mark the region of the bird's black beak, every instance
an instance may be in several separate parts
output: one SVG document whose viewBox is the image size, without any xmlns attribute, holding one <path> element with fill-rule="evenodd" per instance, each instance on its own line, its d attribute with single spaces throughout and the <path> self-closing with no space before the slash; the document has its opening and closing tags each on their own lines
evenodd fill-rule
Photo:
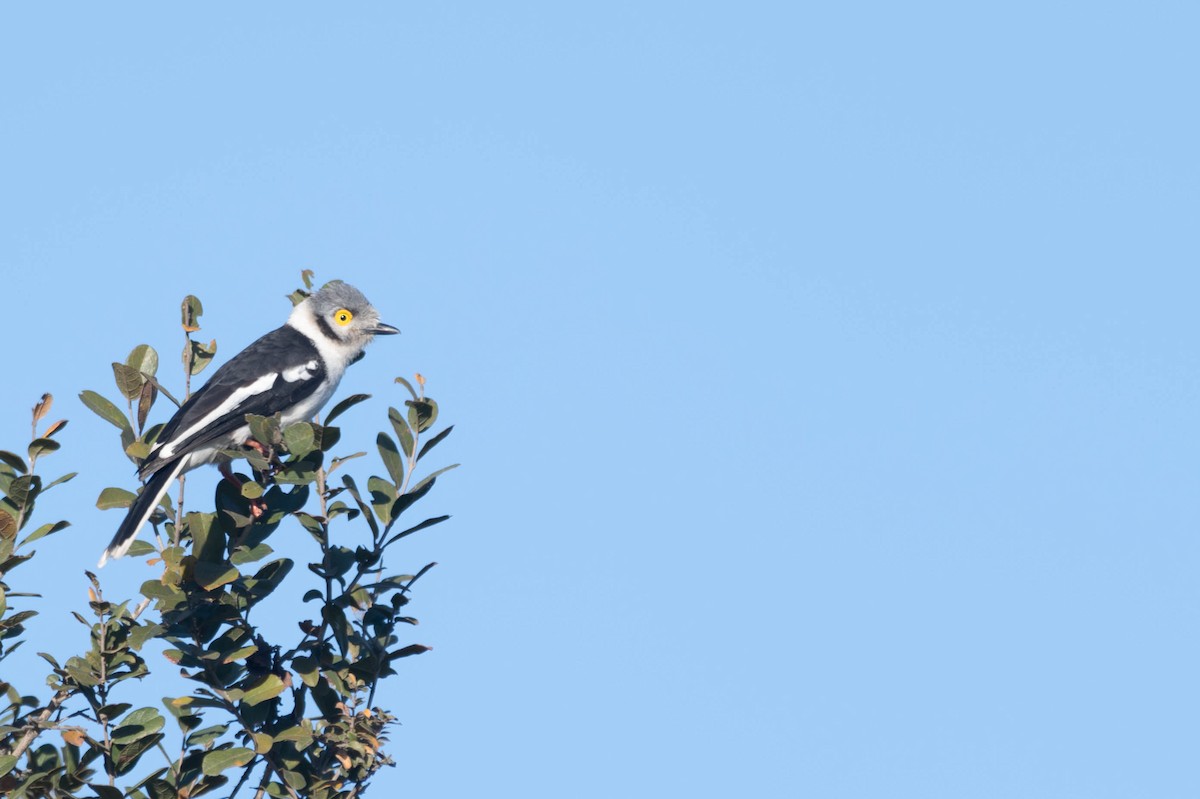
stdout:
<svg viewBox="0 0 1200 799">
<path fill-rule="evenodd" d="M 376 335 L 387 335 L 398 334 L 402 331 L 395 327 L 384 323 L 377 323 L 375 327 L 370 331 Z"/>
</svg>

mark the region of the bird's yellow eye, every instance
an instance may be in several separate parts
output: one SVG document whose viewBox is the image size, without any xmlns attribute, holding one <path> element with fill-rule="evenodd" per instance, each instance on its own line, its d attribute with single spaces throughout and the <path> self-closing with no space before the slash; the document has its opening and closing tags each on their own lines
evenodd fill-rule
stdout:
<svg viewBox="0 0 1200 799">
<path fill-rule="evenodd" d="M 353 320 L 353 315 L 348 309 L 339 309 L 334 313 L 333 317 L 337 324 L 344 326 L 349 324 Z"/>
</svg>

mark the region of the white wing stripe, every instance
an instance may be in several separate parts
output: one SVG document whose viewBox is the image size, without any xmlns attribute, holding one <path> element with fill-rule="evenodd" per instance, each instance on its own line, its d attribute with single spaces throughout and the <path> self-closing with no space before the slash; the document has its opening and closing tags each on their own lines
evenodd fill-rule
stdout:
<svg viewBox="0 0 1200 799">
<path fill-rule="evenodd" d="M 317 360 L 311 360 L 306 363 L 282 371 L 281 376 L 287 382 L 294 382 L 311 378 L 318 365 Z"/>
<path fill-rule="evenodd" d="M 217 420 L 234 412 L 248 398 L 269 390 L 279 377 L 278 373 L 272 372 L 232 392 L 222 404 L 185 429 L 177 433 L 169 443 L 162 447 L 156 455 L 158 459 L 170 458 L 175 455 L 177 446 L 186 441 L 192 436 Z"/>
</svg>

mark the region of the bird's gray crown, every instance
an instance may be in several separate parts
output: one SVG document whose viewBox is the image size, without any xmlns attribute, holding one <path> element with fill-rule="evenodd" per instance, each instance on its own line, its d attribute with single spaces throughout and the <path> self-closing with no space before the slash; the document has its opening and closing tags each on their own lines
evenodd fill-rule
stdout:
<svg viewBox="0 0 1200 799">
<path fill-rule="evenodd" d="M 380 322 L 378 312 L 358 289 L 340 280 L 334 280 L 325 284 L 309 298 L 306 303 L 323 333 L 328 337 L 343 341 L 370 340 Z M 345 311 L 349 312 L 350 320 L 346 321 Z"/>
<path fill-rule="evenodd" d="M 348 309 L 357 316 L 368 312 L 377 314 L 367 298 L 356 288 L 340 280 L 334 280 L 325 284 L 315 293 L 309 299 L 315 313 L 320 316 L 327 316 L 340 309 Z"/>
</svg>

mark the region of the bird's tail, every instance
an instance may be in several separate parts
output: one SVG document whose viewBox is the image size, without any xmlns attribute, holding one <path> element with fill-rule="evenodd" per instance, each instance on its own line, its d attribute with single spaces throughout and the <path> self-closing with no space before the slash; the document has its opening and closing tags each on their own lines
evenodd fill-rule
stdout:
<svg viewBox="0 0 1200 799">
<path fill-rule="evenodd" d="M 97 567 L 103 567 L 109 558 L 120 558 L 125 555 L 171 483 L 183 469 L 187 458 L 181 458 L 156 472 L 146 484 L 131 506 L 124 520 L 100 559 Z"/>
</svg>

